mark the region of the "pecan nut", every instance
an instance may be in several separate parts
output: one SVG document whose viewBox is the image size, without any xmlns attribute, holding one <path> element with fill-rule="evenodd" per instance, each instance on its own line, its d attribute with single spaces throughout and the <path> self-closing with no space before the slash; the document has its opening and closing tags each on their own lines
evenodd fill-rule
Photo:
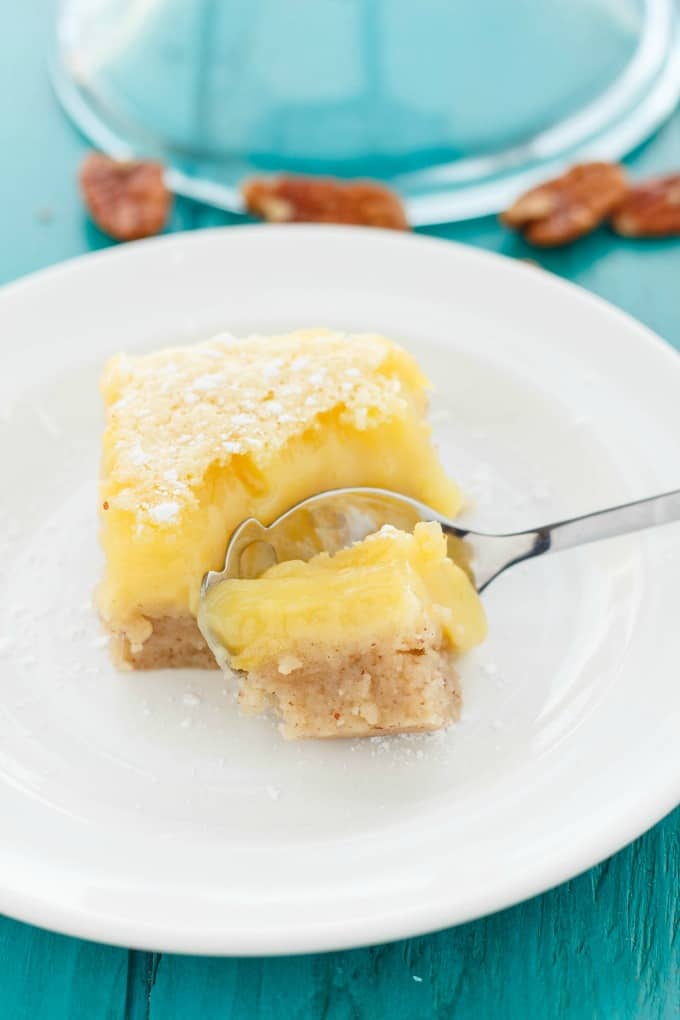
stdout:
<svg viewBox="0 0 680 1020">
<path fill-rule="evenodd" d="M 528 242 L 537 246 L 551 247 L 569 243 L 591 232 L 608 217 L 624 198 L 628 188 L 627 178 L 622 168 L 615 164 L 598 162 L 576 165 L 560 177 L 533 188 L 517 200 L 501 217 L 503 224 L 521 231 Z"/>
<path fill-rule="evenodd" d="M 377 182 L 367 181 L 345 182 L 329 178 L 284 175 L 274 178 L 249 178 L 241 187 L 248 212 L 272 222 L 314 222 L 362 225 L 407 231 L 409 227 L 401 201 L 395 193 Z"/>
<path fill-rule="evenodd" d="M 172 195 L 164 181 L 162 164 L 151 161 L 116 161 L 100 153 L 92 152 L 85 157 L 80 170 L 80 185 L 84 201 L 93 220 L 104 233 L 120 241 L 127 241 L 151 236 L 161 231 L 166 224 L 172 204 Z"/>
<path fill-rule="evenodd" d="M 664 237 L 680 235 L 680 172 L 647 181 L 632 187 L 624 199 L 613 212 L 610 222 L 613 229 L 621 235 L 628 237 Z"/>
</svg>

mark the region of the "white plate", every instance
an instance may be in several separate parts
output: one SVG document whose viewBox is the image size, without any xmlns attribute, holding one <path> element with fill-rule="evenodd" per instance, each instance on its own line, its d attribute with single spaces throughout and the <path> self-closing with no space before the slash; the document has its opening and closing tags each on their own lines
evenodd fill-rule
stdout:
<svg viewBox="0 0 680 1020">
<path fill-rule="evenodd" d="M 310 951 L 386 940 L 459 922 L 512 903 L 575 874 L 618 848 L 656 821 L 680 799 L 677 594 L 680 526 L 522 565 L 495 582 L 486 596 L 491 638 L 463 664 L 465 719 L 447 734 L 372 742 L 284 743 L 268 720 L 240 720 L 218 674 L 188 671 L 119 675 L 109 665 L 89 599 L 100 570 L 95 524 L 95 485 L 101 417 L 96 382 L 105 357 L 122 349 L 134 352 L 227 329 L 236 333 L 317 324 L 386 332 L 411 347 L 437 384 L 434 412 L 444 460 L 478 504 L 469 518 L 485 528 L 514 528 L 679 486 L 680 362 L 675 354 L 627 316 L 543 272 L 488 254 L 432 240 L 342 228 L 243 228 L 166 237 L 78 260 L 6 288 L 0 296 L 0 461 L 2 468 L 0 575 L 0 910 L 29 921 L 91 938 L 158 949 L 235 954 Z"/>
</svg>

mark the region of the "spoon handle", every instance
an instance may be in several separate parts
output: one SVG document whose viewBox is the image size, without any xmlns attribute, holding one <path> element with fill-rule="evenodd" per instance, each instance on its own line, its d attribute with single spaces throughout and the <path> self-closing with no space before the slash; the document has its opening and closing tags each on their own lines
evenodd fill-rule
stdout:
<svg viewBox="0 0 680 1020">
<path fill-rule="evenodd" d="M 664 494 L 550 524 L 523 532 L 499 536 L 467 534 L 467 539 L 472 542 L 475 552 L 475 577 L 478 590 L 482 591 L 492 580 L 511 565 L 533 557 L 673 522 L 680 521 L 680 490 L 675 490 Z"/>
<path fill-rule="evenodd" d="M 556 551 L 669 523 L 680 520 L 680 490 L 675 490 L 664 494 L 592 513 L 554 524 L 540 530 L 547 530 L 550 551 Z"/>
</svg>

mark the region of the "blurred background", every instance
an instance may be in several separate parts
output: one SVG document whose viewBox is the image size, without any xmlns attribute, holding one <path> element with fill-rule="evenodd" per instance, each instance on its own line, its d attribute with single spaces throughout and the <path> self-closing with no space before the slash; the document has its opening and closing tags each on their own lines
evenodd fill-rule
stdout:
<svg viewBox="0 0 680 1020">
<path fill-rule="evenodd" d="M 116 156 L 157 157 L 173 169 L 173 190 L 239 210 L 238 183 L 252 171 L 290 171 L 376 177 L 396 188 L 407 201 L 410 220 L 414 225 L 450 221 L 499 211 L 522 190 L 567 164 L 589 159 L 618 159 L 649 135 L 672 110 L 680 91 L 680 57 L 675 0 L 280 0 L 60 0 L 52 41 L 51 72 L 62 105 L 97 148 Z"/>
</svg>

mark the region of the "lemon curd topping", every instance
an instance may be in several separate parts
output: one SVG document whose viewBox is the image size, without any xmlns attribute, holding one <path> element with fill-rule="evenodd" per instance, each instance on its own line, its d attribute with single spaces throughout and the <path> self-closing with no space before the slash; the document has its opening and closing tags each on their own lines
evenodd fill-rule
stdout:
<svg viewBox="0 0 680 1020">
<path fill-rule="evenodd" d="M 228 651 L 233 669 L 246 672 L 240 677 L 240 701 L 248 713 L 273 709 L 282 719 L 286 736 L 336 736 L 437 728 L 455 719 L 460 701 L 452 660 L 484 639 L 487 627 L 481 603 L 467 575 L 447 555 L 447 542 L 438 523 L 419 523 L 412 535 L 389 527 L 332 556 L 322 552 L 307 562 L 291 561 L 275 565 L 256 579 L 226 579 L 209 589 L 199 617 L 200 627 Z"/>
<path fill-rule="evenodd" d="M 254 516 L 267 524 L 297 501 L 322 490 L 351 484 L 387 487 L 416 497 L 448 515 L 458 512 L 461 497 L 438 463 L 425 415 L 427 382 L 411 355 L 385 338 L 371 334 L 340 334 L 325 330 L 305 330 L 278 336 L 219 337 L 203 343 L 139 356 L 118 355 L 107 364 L 101 381 L 108 420 L 104 434 L 99 506 L 106 571 L 96 599 L 103 619 L 118 639 L 118 657 L 131 665 L 182 665 L 205 656 L 204 665 L 213 664 L 194 624 L 201 579 L 207 570 L 221 568 L 229 535 L 243 518 Z M 155 656 L 144 658 L 142 650 L 154 633 L 163 639 Z M 182 651 L 187 634 L 192 654 Z"/>
<path fill-rule="evenodd" d="M 461 653 L 482 641 L 485 635 L 485 620 L 481 603 L 467 575 L 447 555 L 446 540 L 438 523 L 420 523 L 411 534 L 386 526 L 374 535 L 331 556 L 322 552 L 306 562 L 295 560 L 274 565 L 257 579 L 227 579 L 208 590 L 201 614 L 201 625 L 210 629 L 229 652 L 234 670 L 250 670 L 267 663 L 287 658 L 293 645 L 340 643 L 360 645 L 380 638 L 386 633 L 401 633 L 419 623 L 424 615 L 435 621 L 448 645 Z"/>
</svg>

